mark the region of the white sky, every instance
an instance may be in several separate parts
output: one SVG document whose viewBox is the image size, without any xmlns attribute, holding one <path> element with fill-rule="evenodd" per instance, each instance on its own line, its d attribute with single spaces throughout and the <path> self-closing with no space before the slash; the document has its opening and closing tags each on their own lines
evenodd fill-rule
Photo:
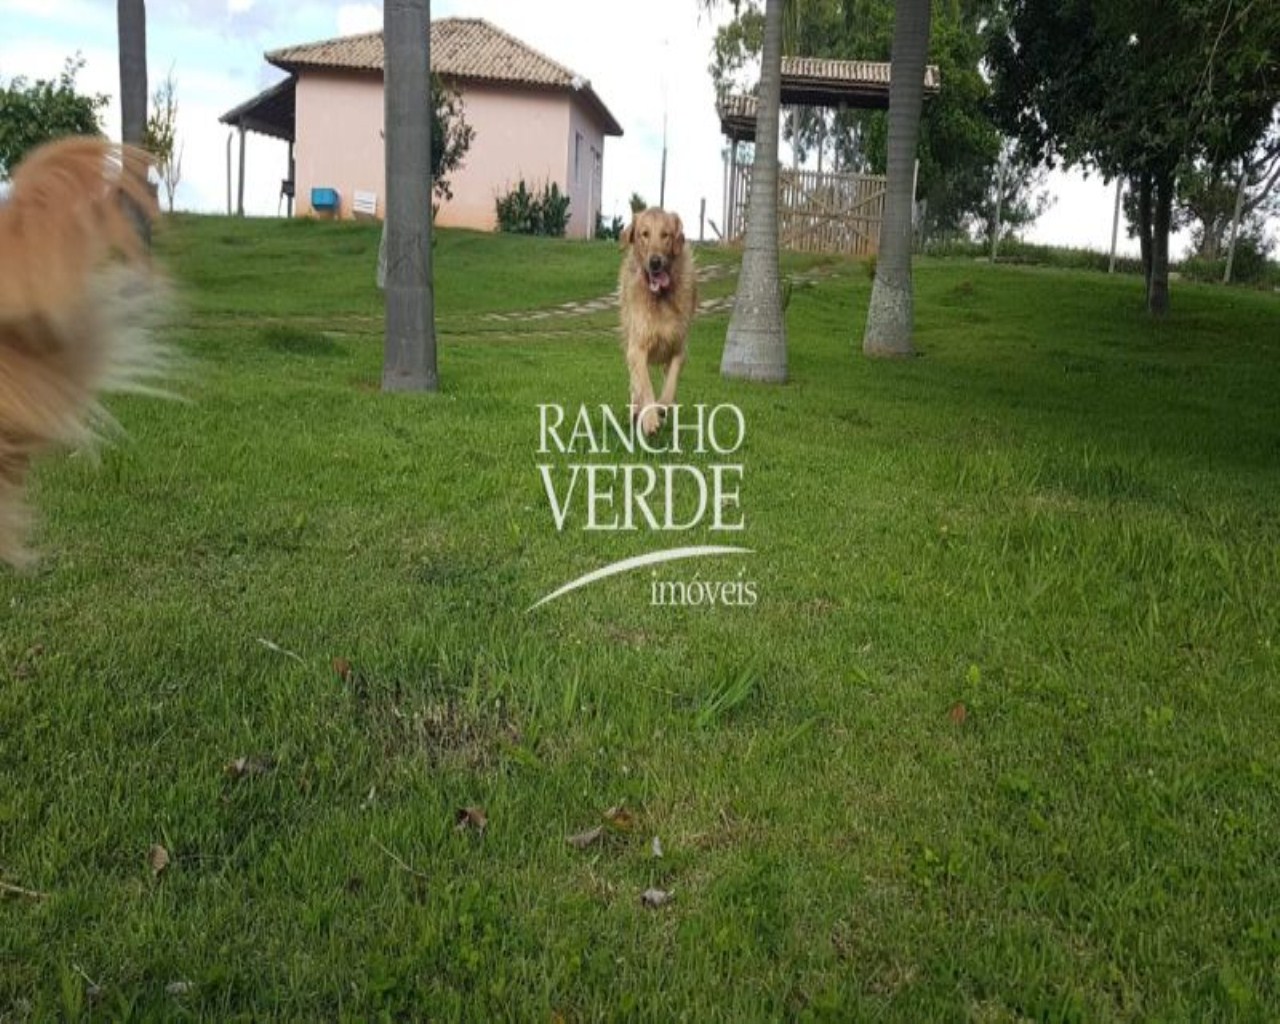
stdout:
<svg viewBox="0 0 1280 1024">
<path fill-rule="evenodd" d="M 666 205 L 680 213 L 689 232 L 696 236 L 700 203 L 705 197 L 708 217 L 720 223 L 723 185 L 722 147 L 708 66 L 715 25 L 730 16 L 727 2 L 714 21 L 700 12 L 697 0 L 646 0 L 639 6 L 599 0 L 434 0 L 432 17 L 482 16 L 587 78 L 624 129 L 624 137 L 606 141 L 602 212 L 625 215 L 632 191 L 657 204 L 659 197 L 664 109 L 666 114 L 668 151 Z M 148 56 L 152 88 L 172 66 L 179 90 L 179 138 L 186 147 L 178 208 L 209 212 L 226 211 L 228 129 L 216 119 L 280 77 L 261 57 L 268 49 L 381 27 L 381 2 L 324 0 L 150 0 Z M 70 54 L 80 50 L 86 60 L 80 87 L 112 96 L 105 127 L 115 136 L 119 123 L 114 0 L 0 0 L 5 29 L 0 40 L 0 76 L 54 77 Z M 1099 180 L 1055 172 L 1049 183 L 1057 201 L 1026 235 L 1033 241 L 1106 250 L 1109 246 L 1113 191 Z M 245 204 L 251 214 L 275 215 L 287 160 L 283 143 L 249 134 Z M 1121 229 L 1121 251 L 1137 250 Z"/>
</svg>

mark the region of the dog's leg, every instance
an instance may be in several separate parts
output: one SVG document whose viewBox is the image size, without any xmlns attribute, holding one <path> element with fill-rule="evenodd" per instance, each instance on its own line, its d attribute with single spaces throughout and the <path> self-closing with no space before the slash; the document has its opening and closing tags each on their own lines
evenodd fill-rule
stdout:
<svg viewBox="0 0 1280 1024">
<path fill-rule="evenodd" d="M 679 377 L 686 359 L 686 353 L 682 351 L 673 356 L 667 367 L 659 404 L 665 409 L 675 404 L 675 400 Z"/>
<path fill-rule="evenodd" d="M 646 435 L 652 435 L 658 430 L 660 422 L 646 355 L 643 351 L 630 350 L 627 355 L 627 359 L 631 382 L 631 412 L 633 420 L 638 418 L 642 429 Z"/>
</svg>

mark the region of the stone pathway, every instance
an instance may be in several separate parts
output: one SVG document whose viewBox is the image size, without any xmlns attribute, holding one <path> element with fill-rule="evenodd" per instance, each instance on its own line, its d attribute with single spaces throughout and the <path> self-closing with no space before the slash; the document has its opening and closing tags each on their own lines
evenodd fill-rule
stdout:
<svg viewBox="0 0 1280 1024">
<path fill-rule="evenodd" d="M 593 299 L 568 302 L 556 306 L 533 310 L 487 313 L 480 318 L 490 322 L 535 321 L 558 317 L 586 315 L 607 312 L 618 307 L 618 292 L 613 292 Z M 706 264 L 697 268 L 697 280 L 703 283 L 732 276 L 733 268 L 725 264 Z M 699 311 L 707 311 L 708 304 L 719 301 L 713 299 L 699 304 Z"/>
<path fill-rule="evenodd" d="M 441 330 L 453 336 L 477 335 L 495 339 L 528 337 L 532 335 L 565 336 L 598 331 L 598 325 L 572 323 L 575 318 L 607 313 L 618 308 L 617 291 L 593 299 L 567 302 L 555 306 L 524 310 L 438 317 L 437 322 Z M 240 314 L 223 311 L 194 317 L 187 325 L 198 329 L 223 325 L 228 320 L 251 320 L 258 325 L 276 323 L 319 328 L 335 334 L 379 334 L 384 320 L 381 315 L 348 314 L 301 316 L 276 316 L 256 314 Z M 784 287 L 796 288 L 836 276 L 843 264 L 826 264 L 785 276 Z M 700 284 L 735 278 L 737 267 L 727 264 L 713 263 L 700 266 L 697 272 Z M 698 313 L 706 315 L 730 312 L 733 306 L 734 294 L 730 293 L 706 298 L 699 302 Z M 514 325 L 536 323 L 546 324 L 535 330 L 521 331 Z"/>
</svg>

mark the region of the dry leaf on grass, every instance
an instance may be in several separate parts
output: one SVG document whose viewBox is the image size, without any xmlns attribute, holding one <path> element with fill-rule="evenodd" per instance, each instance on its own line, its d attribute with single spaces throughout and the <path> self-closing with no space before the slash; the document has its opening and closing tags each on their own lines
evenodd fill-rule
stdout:
<svg viewBox="0 0 1280 1024">
<path fill-rule="evenodd" d="M 623 805 L 617 805 L 610 808 L 604 812 L 604 819 L 607 826 L 613 830 L 621 832 L 629 832 L 635 827 L 635 815 Z"/>
<path fill-rule="evenodd" d="M 472 829 L 481 834 L 485 831 L 487 824 L 487 818 L 483 809 L 477 806 L 462 807 L 456 812 L 455 819 L 457 831 L 465 831 Z"/>
<path fill-rule="evenodd" d="M 663 858 L 664 855 L 663 848 L 660 838 L 656 835 L 652 838 L 651 845 L 651 853 L 654 858 Z"/>
<path fill-rule="evenodd" d="M 575 848 L 580 850 L 585 849 L 596 843 L 604 835 L 604 830 L 603 826 L 596 826 L 583 832 L 568 837 L 567 842 Z"/>
<path fill-rule="evenodd" d="M 147 856 L 147 862 L 156 877 L 162 874 L 169 866 L 171 862 L 170 855 L 164 846 L 156 844 L 149 848 Z"/>
<path fill-rule="evenodd" d="M 640 898 L 643 906 L 650 909 L 656 909 L 662 907 L 673 899 L 674 895 L 673 891 L 666 891 L 654 888 L 646 889 L 642 894 Z"/>
<path fill-rule="evenodd" d="M 179 996 L 188 994 L 195 988 L 192 982 L 184 980 L 179 980 L 168 983 L 165 987 L 166 994 L 173 996 Z"/>
<path fill-rule="evenodd" d="M 269 755 L 256 756 L 242 756 L 227 763 L 224 767 L 224 772 L 235 781 L 245 777 L 265 775 L 275 768 L 275 760 Z"/>
<path fill-rule="evenodd" d="M 350 681 L 353 669 L 350 661 L 343 657 L 336 657 L 332 659 L 332 667 L 335 673 L 345 682 Z"/>
<path fill-rule="evenodd" d="M 963 725 L 967 719 L 968 713 L 966 706 L 963 702 L 957 702 L 949 709 L 948 716 L 953 723 L 957 725 Z"/>
</svg>

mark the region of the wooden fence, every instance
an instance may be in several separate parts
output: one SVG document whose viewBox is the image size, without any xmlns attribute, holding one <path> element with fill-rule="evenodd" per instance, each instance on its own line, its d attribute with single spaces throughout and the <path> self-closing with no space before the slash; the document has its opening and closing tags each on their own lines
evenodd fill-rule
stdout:
<svg viewBox="0 0 1280 1024">
<path fill-rule="evenodd" d="M 779 231 L 781 248 L 799 251 L 869 255 L 877 252 L 885 202 L 886 178 L 881 176 L 779 169 Z M 743 163 L 731 171 L 729 193 L 731 200 L 726 238 L 740 240 L 744 232 L 752 166 Z"/>
</svg>

